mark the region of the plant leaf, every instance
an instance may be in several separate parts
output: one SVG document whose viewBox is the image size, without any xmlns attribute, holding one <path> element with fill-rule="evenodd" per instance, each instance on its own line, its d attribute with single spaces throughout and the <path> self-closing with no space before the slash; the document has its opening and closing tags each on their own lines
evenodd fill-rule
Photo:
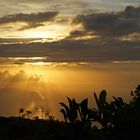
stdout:
<svg viewBox="0 0 140 140">
<path fill-rule="evenodd" d="M 81 111 L 81 112 L 83 116 L 85 120 L 86 118 L 86 116 L 88 112 L 88 99 L 87 98 L 85 99 L 80 103 Z"/>
<path fill-rule="evenodd" d="M 96 104 L 99 110 L 99 101 L 97 96 L 95 92 L 94 93 L 94 98 L 96 102 Z"/>
<path fill-rule="evenodd" d="M 107 94 L 105 90 L 104 90 L 100 93 L 99 98 L 99 110 L 102 112 L 104 110 L 104 106 L 106 102 L 106 98 Z"/>
<path fill-rule="evenodd" d="M 65 122 L 67 122 L 67 114 L 65 110 L 63 109 L 60 110 L 60 111 L 63 115 Z"/>
</svg>

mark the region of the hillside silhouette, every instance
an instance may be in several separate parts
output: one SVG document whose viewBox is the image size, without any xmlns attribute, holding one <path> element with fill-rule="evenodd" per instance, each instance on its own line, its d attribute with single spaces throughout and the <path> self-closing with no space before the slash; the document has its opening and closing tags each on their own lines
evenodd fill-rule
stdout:
<svg viewBox="0 0 140 140">
<path fill-rule="evenodd" d="M 96 93 L 93 94 L 94 98 L 94 103 L 95 101 L 97 107 L 89 108 L 88 103 L 88 99 L 86 98 L 81 101 L 82 102 L 78 102 L 74 99 L 67 97 L 67 104 L 60 102 L 60 111 L 64 117 L 64 121 L 56 120 L 50 115 L 48 114 L 49 117 L 46 119 L 39 119 L 37 116 L 30 120 L 30 115 L 32 112 L 23 108 L 19 109 L 19 117 L 0 117 L 0 139 L 3 140 L 59 140 L 57 139 L 64 140 L 125 140 L 123 139 L 130 140 L 140 140 L 139 128 L 140 130 L 140 84 L 135 89 L 135 90 L 130 92 L 131 97 L 130 101 L 126 103 L 121 97 L 113 97 L 111 101 L 107 101 L 107 93 L 104 89 L 99 95 L 98 97 Z"/>
</svg>

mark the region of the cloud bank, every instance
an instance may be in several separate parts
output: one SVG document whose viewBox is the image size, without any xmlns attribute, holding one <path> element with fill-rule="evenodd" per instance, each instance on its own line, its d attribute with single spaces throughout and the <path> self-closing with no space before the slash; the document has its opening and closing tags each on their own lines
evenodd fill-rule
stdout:
<svg viewBox="0 0 140 140">
<path fill-rule="evenodd" d="M 0 18 L 0 25 L 9 24 L 7 23 L 23 22 L 27 24 L 27 25 L 24 26 L 19 29 L 19 30 L 23 30 L 27 29 L 34 28 L 41 26 L 45 25 L 44 24 L 44 22 L 51 22 L 54 18 L 55 17 L 58 15 L 58 12 L 39 12 L 41 13 L 36 13 L 26 14 L 20 13 L 16 14 L 8 15 L 1 17 Z"/>
<path fill-rule="evenodd" d="M 73 24 L 82 24 L 85 31 L 90 32 L 91 32 L 95 35 L 99 35 L 103 37 L 117 37 L 134 33 L 140 33 L 140 7 L 138 7 L 128 6 L 124 11 L 115 13 L 100 13 L 85 15 L 80 15 L 76 16 L 74 20 L 73 19 Z"/>
<path fill-rule="evenodd" d="M 14 39 L 14 43 L 12 43 L 12 39 L 0 39 L 1 42 L 0 47 L 0 56 L 3 57 L 47 57 L 47 62 L 79 62 L 83 61 L 89 62 L 93 61 L 97 62 L 112 61 L 123 61 L 140 60 L 140 54 L 139 56 L 140 48 L 140 7 L 127 6 L 123 11 L 116 12 L 109 13 L 111 12 L 89 14 L 85 15 L 79 15 L 74 18 L 71 25 L 73 30 L 69 34 L 66 38 L 57 41 L 49 42 L 35 42 L 31 39 L 24 40 Z M 16 22 L 17 21 L 27 21 L 29 28 L 32 26 L 36 27 L 37 26 L 42 26 L 43 22 L 56 16 L 58 13 L 53 14 L 47 13 L 45 15 L 40 13 L 41 14 L 34 14 L 28 15 L 24 14 L 13 16 L 12 14 L 13 20 L 11 17 L 0 19 L 1 23 L 11 22 L 12 20 Z M 76 28 L 79 24 L 83 26 L 79 28 Z M 22 28 L 28 28 L 27 26 Z M 41 19 L 39 17 L 42 15 Z M 45 16 L 48 15 L 48 17 Z"/>
</svg>

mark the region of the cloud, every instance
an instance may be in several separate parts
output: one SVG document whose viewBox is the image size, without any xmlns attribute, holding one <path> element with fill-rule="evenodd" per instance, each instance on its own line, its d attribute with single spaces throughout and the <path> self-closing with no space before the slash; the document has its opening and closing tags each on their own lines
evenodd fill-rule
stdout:
<svg viewBox="0 0 140 140">
<path fill-rule="evenodd" d="M 0 79 L 1 77 L 0 86 L 0 115 L 17 115 L 19 107 L 28 107 L 33 101 L 39 108 L 39 106 L 44 105 L 47 103 L 49 107 L 49 103 L 48 98 L 47 96 L 45 87 L 43 87 L 42 77 L 40 75 L 34 74 L 30 75 L 25 72 L 25 71 L 22 70 L 18 71 L 14 74 L 12 74 L 8 71 L 0 71 Z M 41 91 L 44 90 L 44 92 Z"/>
<path fill-rule="evenodd" d="M 40 23 L 27 23 L 29 24 L 25 25 L 18 29 L 20 31 L 29 29 L 34 28 L 41 27 L 39 26 L 44 26 L 44 24 Z"/>
<path fill-rule="evenodd" d="M 79 30 L 75 30 L 70 32 L 70 36 L 81 36 L 85 34 L 85 31 Z"/>
<path fill-rule="evenodd" d="M 30 39 L 25 40 L 21 40 L 21 44 L 18 39 L 13 40 L 14 44 L 7 44 L 12 42 L 12 39 L 0 39 L 1 42 L 0 47 L 0 56 L 3 57 L 47 57 L 47 61 L 46 59 L 45 62 L 79 62 L 84 61 L 89 62 L 98 62 L 115 61 L 140 60 L 140 54 L 139 56 L 140 46 L 140 38 L 139 40 L 140 34 L 140 21 L 139 17 L 140 13 L 140 7 L 136 7 L 128 6 L 122 11 L 114 13 L 99 13 L 84 15 L 80 15 L 75 18 L 72 25 L 73 29 L 66 38 L 57 41 L 51 42 L 32 42 L 35 40 Z M 15 61 L 15 63 L 24 64 L 24 59 L 19 61 Z M 84 28 L 79 28 L 78 24 L 82 24 Z M 73 27 L 75 23 L 77 27 Z M 39 21 L 34 23 L 40 23 Z M 33 25 L 36 26 L 38 25 Z"/>
<path fill-rule="evenodd" d="M 62 17 L 64 18 L 57 18 L 55 21 L 55 23 L 67 25 L 65 24 L 69 24 L 70 20 L 70 18 L 66 17 Z"/>
<path fill-rule="evenodd" d="M 73 19 L 73 24 L 82 24 L 84 29 L 88 32 L 92 32 L 95 35 L 99 35 L 103 37 L 117 37 L 134 33 L 139 33 L 140 31 L 140 18 L 139 20 L 140 14 L 140 7 L 127 6 L 125 10 L 121 12 L 111 13 L 98 13 L 86 15 L 80 15 L 76 16 L 74 20 Z"/>
<path fill-rule="evenodd" d="M 140 49 L 139 44 L 140 46 L 140 41 L 123 40 L 111 39 L 101 38 L 93 40 L 94 39 L 76 40 L 72 39 L 68 38 L 70 39 L 65 39 L 60 41 L 47 43 L 33 43 L 25 44 L 27 43 L 19 44 L 1 44 L 0 47 L 0 56 L 3 57 L 13 57 L 11 56 L 18 57 L 46 57 L 48 58 L 44 61 L 46 62 L 79 62 L 84 61 L 89 62 L 102 62 L 120 60 L 140 60 L 140 56 L 139 53 Z M 19 63 L 20 64 L 24 63 L 24 60 L 17 61 L 16 59 L 15 64 Z M 32 62 L 32 60 L 28 60 L 28 62 Z M 34 61 L 38 63 L 38 60 Z"/>
<path fill-rule="evenodd" d="M 8 23 L 23 22 L 27 24 L 27 25 L 24 26 L 19 29 L 22 30 L 23 30 L 31 28 L 34 28 L 45 25 L 42 23 L 46 22 L 49 22 L 53 20 L 55 16 L 56 17 L 58 14 L 58 12 L 39 12 L 41 13 L 36 13 L 26 14 L 20 13 L 16 14 L 8 15 L 1 17 L 0 18 L 0 25 L 3 25 Z"/>
</svg>

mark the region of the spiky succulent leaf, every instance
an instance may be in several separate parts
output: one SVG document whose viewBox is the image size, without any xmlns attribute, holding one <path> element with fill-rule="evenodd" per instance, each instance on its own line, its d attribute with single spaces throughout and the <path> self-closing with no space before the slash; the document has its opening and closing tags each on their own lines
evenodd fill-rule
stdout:
<svg viewBox="0 0 140 140">
<path fill-rule="evenodd" d="M 80 104 L 81 111 L 82 115 L 84 118 L 85 120 L 88 112 L 88 99 L 87 98 L 83 100 Z"/>
<path fill-rule="evenodd" d="M 107 94 L 105 90 L 104 90 L 100 93 L 99 98 L 99 109 L 102 113 L 104 110 L 105 105 L 106 101 L 106 98 Z"/>
</svg>

